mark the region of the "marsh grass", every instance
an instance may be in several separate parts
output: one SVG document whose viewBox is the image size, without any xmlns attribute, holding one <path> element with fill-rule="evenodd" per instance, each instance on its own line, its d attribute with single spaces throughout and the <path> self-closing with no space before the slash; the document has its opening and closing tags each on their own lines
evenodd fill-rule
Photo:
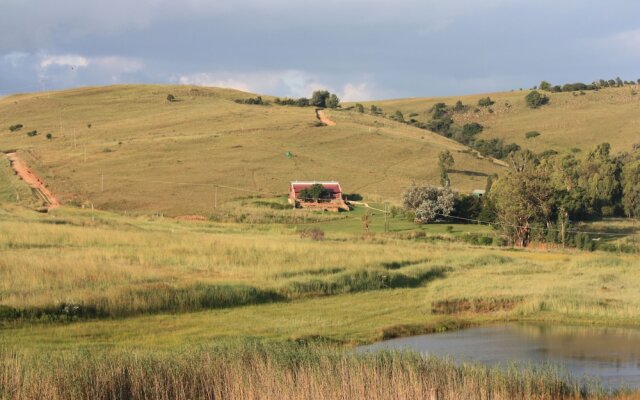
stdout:
<svg viewBox="0 0 640 400">
<path fill-rule="evenodd" d="M 471 364 L 455 365 L 451 362 L 422 356 L 409 352 L 356 353 L 320 344 L 297 345 L 293 343 L 267 344 L 245 342 L 238 345 L 183 350 L 165 353 L 151 352 L 103 352 L 91 353 L 80 351 L 40 354 L 18 352 L 5 348 L 0 351 L 0 397 L 27 399 L 176 399 L 263 399 L 267 398 L 290 399 L 504 399 L 587 399 L 608 397 L 597 385 L 581 385 L 559 369 L 549 366 L 540 367 L 497 369 Z"/>
</svg>

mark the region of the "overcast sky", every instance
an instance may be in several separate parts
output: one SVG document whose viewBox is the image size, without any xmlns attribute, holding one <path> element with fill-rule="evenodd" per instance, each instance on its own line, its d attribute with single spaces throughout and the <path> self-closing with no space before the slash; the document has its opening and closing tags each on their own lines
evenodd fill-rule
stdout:
<svg viewBox="0 0 640 400">
<path fill-rule="evenodd" d="M 640 0 L 321 0 L 0 0 L 0 94 L 116 83 L 177 83 L 227 87 L 282 96 L 309 96 L 313 89 L 326 88 L 339 94 L 344 100 L 465 94 L 531 87 L 543 79 L 558 83 L 620 77 L 627 80 L 640 78 Z"/>
</svg>

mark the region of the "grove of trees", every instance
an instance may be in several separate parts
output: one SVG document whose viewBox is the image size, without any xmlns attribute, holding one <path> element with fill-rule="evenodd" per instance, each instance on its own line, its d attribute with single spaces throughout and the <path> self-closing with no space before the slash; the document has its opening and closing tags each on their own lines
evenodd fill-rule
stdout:
<svg viewBox="0 0 640 400">
<path fill-rule="evenodd" d="M 588 233 L 576 231 L 571 224 L 576 222 L 592 220 L 604 217 L 619 217 L 640 218 L 640 144 L 634 146 L 631 152 L 612 154 L 609 143 L 602 143 L 588 152 L 560 154 L 556 153 L 535 154 L 527 150 L 513 152 L 507 157 L 509 168 L 499 176 L 488 177 L 485 195 L 480 197 L 455 193 L 447 184 L 439 188 L 427 185 L 412 184 L 403 194 L 403 207 L 418 223 L 429 223 L 440 217 L 450 217 L 492 224 L 501 232 L 507 243 L 525 247 L 532 241 L 549 242 L 591 250 L 596 246 Z M 444 151 L 438 160 L 442 172 L 450 164 Z"/>
</svg>

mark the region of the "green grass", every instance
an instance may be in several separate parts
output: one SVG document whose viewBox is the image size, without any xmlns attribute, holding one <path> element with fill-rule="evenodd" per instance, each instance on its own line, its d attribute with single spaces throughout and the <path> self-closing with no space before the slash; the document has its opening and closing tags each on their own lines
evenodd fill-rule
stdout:
<svg viewBox="0 0 640 400">
<path fill-rule="evenodd" d="M 401 110 L 406 118 L 411 113 L 417 113 L 416 119 L 425 122 L 431 117 L 426 113 L 435 103 L 443 102 L 451 106 L 458 100 L 472 107 L 468 112 L 454 115 L 454 121 L 460 125 L 477 121 L 486 128 L 479 138 L 500 138 L 537 152 L 548 150 L 567 151 L 575 147 L 586 151 L 604 141 L 611 143 L 613 151 L 629 151 L 634 143 L 638 143 L 637 126 L 640 122 L 640 117 L 637 112 L 640 96 L 632 94 L 638 91 L 638 86 L 619 88 L 608 88 L 597 91 L 586 91 L 584 95 L 575 96 L 571 93 L 545 93 L 550 99 L 550 103 L 538 109 L 531 109 L 526 106 L 524 99 L 529 90 L 508 92 L 448 97 L 399 99 L 393 100 L 363 102 L 367 108 L 372 104 L 382 107 L 385 113 L 391 115 L 397 110 Z M 477 106 L 478 99 L 488 96 L 496 103 L 490 108 L 495 112 L 489 113 L 487 108 Z M 532 139 L 525 139 L 525 132 L 538 131 L 541 135 Z M 481 112 L 475 113 L 474 108 L 479 108 Z"/>
<path fill-rule="evenodd" d="M 21 156 L 38 171 L 52 190 L 65 203 L 138 213 L 191 214 L 215 215 L 230 212 L 229 200 L 256 194 L 270 196 L 287 193 L 290 180 L 339 180 L 346 192 L 362 194 L 369 201 L 379 198 L 397 202 L 403 189 L 413 181 L 439 182 L 437 154 L 445 148 L 453 152 L 460 172 L 451 175 L 453 186 L 467 192 L 485 186 L 486 176 L 500 170 L 499 166 L 462 152 L 464 147 L 438 135 L 381 118 L 329 111 L 328 115 L 339 124 L 334 127 L 316 127 L 314 107 L 257 106 L 237 104 L 233 100 L 254 95 L 231 90 L 182 86 L 127 85 L 76 89 L 59 92 L 7 96 L 0 101 L 0 150 L 18 149 Z M 28 137 L 23 131 L 34 130 L 53 133 L 54 139 L 46 140 L 44 136 Z M 25 124 L 22 132 L 10 132 L 8 127 L 17 123 Z M 167 93 L 173 93 L 180 101 L 172 103 L 166 102 Z M 212 183 L 241 189 L 218 188 L 217 193 Z M 289 151 L 294 155 L 290 158 L 284 155 Z"/>
<path fill-rule="evenodd" d="M 277 341 L 303 337 L 322 337 L 342 343 L 366 343 L 405 332 L 428 332 L 441 326 L 497 321 L 526 320 L 617 325 L 640 325 L 639 267 L 636 255 L 579 252 L 574 250 L 528 251 L 466 245 L 455 241 L 455 234 L 436 234 L 438 240 L 394 232 L 388 234 L 353 232 L 345 219 L 345 232 L 328 232 L 323 242 L 300 238 L 294 226 L 275 224 L 254 225 L 206 222 L 182 222 L 156 217 L 128 217 L 111 213 L 62 207 L 44 215 L 11 207 L 0 213 L 0 300 L 5 343 L 29 348 L 58 349 L 75 347 L 168 348 L 187 343 L 202 343 L 245 336 Z M 474 304 L 471 312 L 434 312 L 434 304 Z M 454 224 L 454 231 L 468 228 Z"/>
</svg>

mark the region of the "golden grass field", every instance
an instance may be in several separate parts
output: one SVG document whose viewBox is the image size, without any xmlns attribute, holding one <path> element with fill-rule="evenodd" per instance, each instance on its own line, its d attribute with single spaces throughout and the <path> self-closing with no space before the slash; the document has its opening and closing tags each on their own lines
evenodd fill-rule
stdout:
<svg viewBox="0 0 640 400">
<path fill-rule="evenodd" d="M 438 182 L 437 154 L 446 148 L 454 153 L 457 172 L 451 173 L 453 185 L 463 191 L 484 188 L 487 175 L 497 172 L 502 167 L 462 152 L 465 147 L 435 134 L 377 117 L 336 112 L 327 112 L 338 124 L 332 127 L 318 127 L 313 107 L 258 106 L 237 104 L 233 100 L 251 95 L 233 90 L 177 86 L 132 85 L 76 89 L 59 92 L 7 96 L 0 101 L 0 151 L 15 150 L 37 171 L 63 203 L 94 205 L 99 208 L 132 212 L 178 214 L 214 214 L 217 206 L 230 199 L 251 194 L 286 194 L 290 180 L 339 180 L 345 192 L 397 201 L 403 189 L 413 181 Z M 20 123 L 25 126 L 21 131 L 11 133 L 8 127 Z M 219 188 L 216 196 L 214 184 L 236 187 L 240 190 Z M 174 94 L 179 101 L 170 103 L 165 100 L 168 93 Z M 25 132 L 38 130 L 39 136 L 28 137 Z M 45 133 L 52 133 L 54 139 L 46 140 Z M 284 155 L 288 151 L 294 155 L 290 159 Z"/>
<path fill-rule="evenodd" d="M 529 90 L 446 97 L 401 99 L 363 102 L 367 109 L 372 103 L 381 107 L 386 114 L 392 115 L 397 110 L 402 111 L 407 120 L 410 113 L 417 113 L 416 120 L 427 121 L 431 117 L 425 113 L 436 103 L 443 102 L 451 106 L 461 99 L 463 104 L 471 106 L 471 110 L 463 114 L 455 114 L 454 121 L 460 125 L 472 122 L 478 122 L 486 128 L 479 138 L 502 138 L 508 143 L 514 142 L 525 148 L 538 152 L 549 150 L 561 151 L 576 148 L 587 151 L 603 141 L 611 143 L 613 152 L 630 150 L 633 144 L 640 142 L 640 86 L 633 85 L 620 88 L 607 88 L 596 91 L 585 91 L 583 95 L 575 95 L 571 92 L 561 93 L 543 93 L 550 98 L 550 103 L 538 109 L 531 109 L 526 106 L 524 99 Z M 478 100 L 488 96 L 496 103 L 490 108 L 495 112 L 489 113 L 488 109 L 477 106 Z M 525 139 L 525 132 L 538 131 L 541 135 L 532 139 Z M 474 113 L 474 108 L 479 108 L 482 112 Z"/>
</svg>

